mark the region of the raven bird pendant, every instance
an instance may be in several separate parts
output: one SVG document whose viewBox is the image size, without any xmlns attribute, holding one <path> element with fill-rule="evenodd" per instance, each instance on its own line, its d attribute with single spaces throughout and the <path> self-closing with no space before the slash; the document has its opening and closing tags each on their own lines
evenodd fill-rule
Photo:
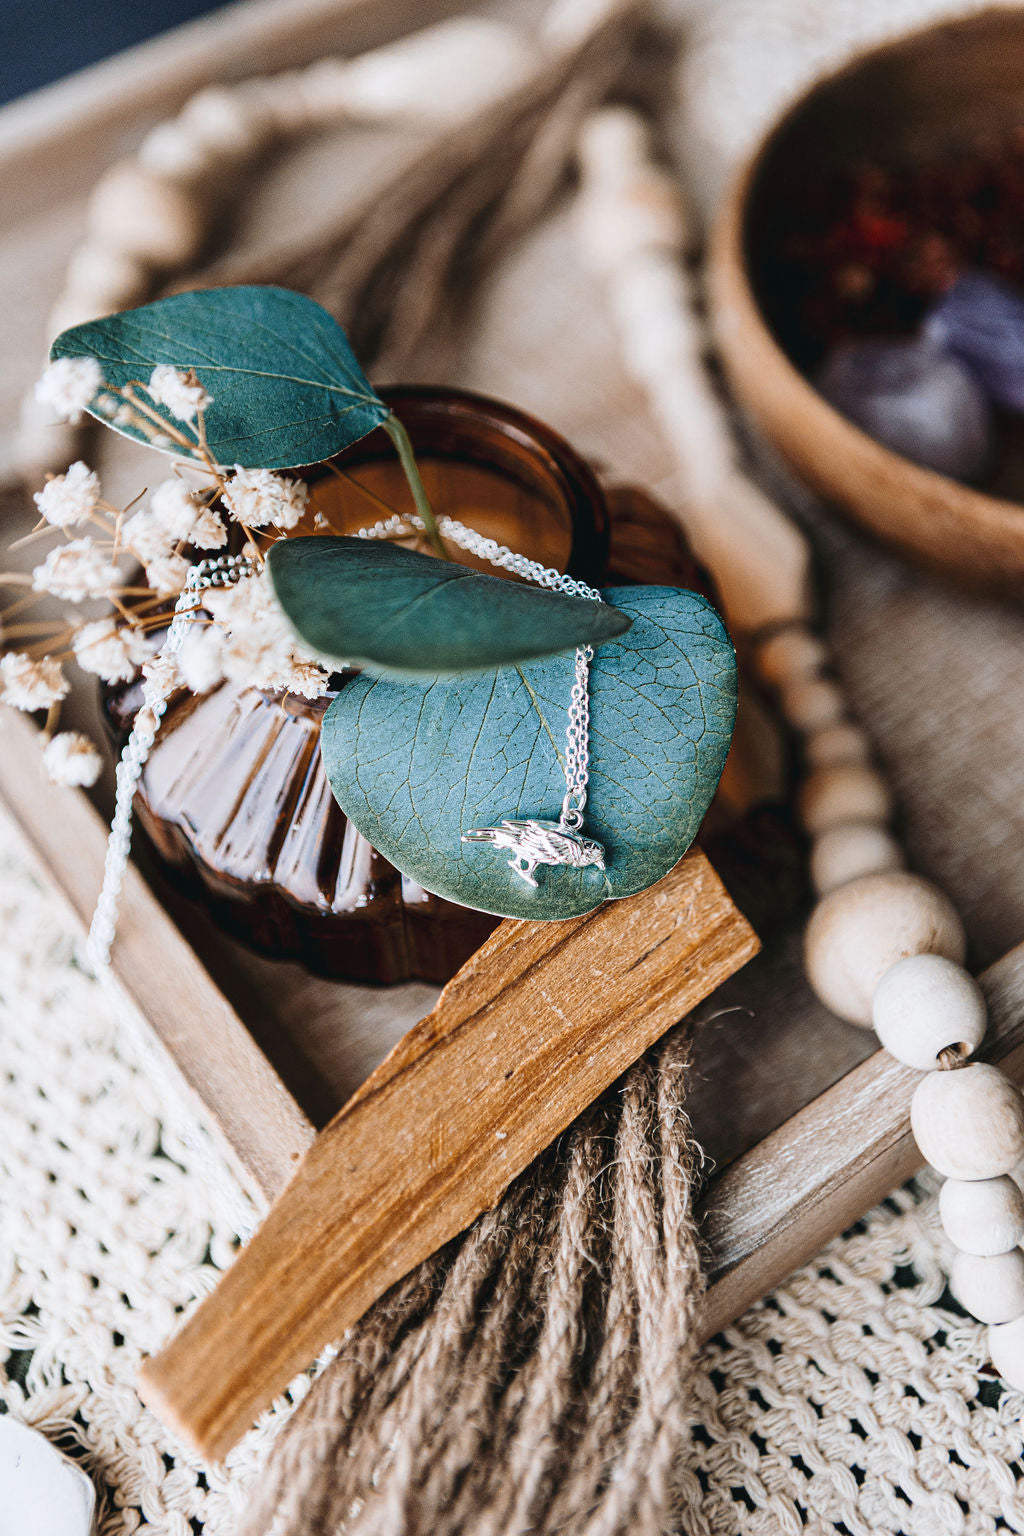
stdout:
<svg viewBox="0 0 1024 1536">
<path fill-rule="evenodd" d="M 585 837 L 561 822 L 531 819 L 527 820 L 505 820 L 498 826 L 470 830 L 461 837 L 463 842 L 487 843 L 499 850 L 512 852 L 507 862 L 509 867 L 531 886 L 539 886 L 534 874 L 538 865 L 563 865 L 578 868 L 590 866 L 605 870 L 605 850 L 599 842 Z"/>
</svg>

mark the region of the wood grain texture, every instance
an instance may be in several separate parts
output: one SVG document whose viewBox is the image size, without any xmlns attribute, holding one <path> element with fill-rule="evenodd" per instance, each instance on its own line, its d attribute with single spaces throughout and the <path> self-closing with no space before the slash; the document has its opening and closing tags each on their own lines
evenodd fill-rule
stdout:
<svg viewBox="0 0 1024 1536">
<path fill-rule="evenodd" d="M 314 1137 L 314 1130 L 225 996 L 219 989 L 131 864 L 124 882 L 120 923 L 107 983 L 117 1006 L 144 1024 L 162 1048 L 176 1081 L 218 1141 L 242 1181 L 260 1204 L 267 1203 L 287 1180 Z M 108 830 L 85 796 L 49 784 L 41 768 L 38 732 L 24 716 L 5 708 L 0 713 L 0 812 L 13 819 L 46 882 L 57 887 L 85 931 L 100 888 Z M 205 1106 L 212 1100 L 218 1104 L 218 1114 L 210 1116 Z"/>
<path fill-rule="evenodd" d="M 702 1212 L 702 1232 L 714 1257 L 703 1325 L 705 1337 L 731 1321 L 867 1210 L 872 1204 L 920 1168 L 923 1161 L 910 1132 L 909 1104 L 921 1074 L 880 1050 L 765 1139 L 713 1182 Z M 989 1005 L 990 1029 L 979 1058 L 996 1063 L 1015 1081 L 1024 1084 L 1024 943 L 988 969 L 980 978 Z"/>
<path fill-rule="evenodd" d="M 702 853 L 693 851 L 650 890 L 564 923 L 505 922 L 445 988 L 433 1012 L 407 1034 L 317 1139 L 255 1238 L 170 1345 L 142 1368 L 141 1396 L 171 1427 L 209 1457 L 221 1457 L 271 1399 L 329 1342 L 351 1325 L 380 1294 L 490 1206 L 515 1176 L 667 1029 L 757 951 L 757 941 Z"/>
</svg>

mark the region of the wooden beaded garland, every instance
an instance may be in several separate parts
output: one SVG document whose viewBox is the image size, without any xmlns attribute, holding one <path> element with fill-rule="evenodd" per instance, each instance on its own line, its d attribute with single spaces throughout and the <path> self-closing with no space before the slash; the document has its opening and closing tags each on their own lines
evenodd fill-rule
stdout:
<svg viewBox="0 0 1024 1536">
<path fill-rule="evenodd" d="M 627 357 L 674 446 L 689 513 L 687 524 L 699 552 L 715 572 L 731 624 L 753 636 L 755 668 L 777 692 L 784 715 L 805 740 L 805 758 L 812 773 L 800 800 L 805 825 L 812 836 L 811 869 L 822 898 L 808 925 L 805 953 L 809 980 L 824 1003 L 845 1018 L 870 1026 L 875 990 L 889 971 L 919 956 L 960 964 L 966 947 L 962 923 L 948 899 L 927 881 L 898 872 L 899 852 L 885 828 L 892 808 L 886 784 L 870 767 L 871 754 L 866 735 L 838 709 L 835 694 L 818 688 L 828 670 L 828 650 L 807 623 L 810 564 L 806 544 L 799 551 L 779 526 L 789 521 L 737 470 L 723 414 L 701 367 L 702 342 L 692 294 L 684 275 L 681 298 L 646 316 L 649 327 L 675 339 L 659 359 L 644 360 L 627 347 Z M 951 986 L 947 972 L 935 1008 L 949 1011 L 924 1027 L 908 993 L 907 971 L 883 993 L 880 1011 L 904 1052 L 928 1054 L 927 1067 L 951 1066 L 959 1053 L 931 1060 L 936 1039 L 973 1050 L 984 1030 L 984 1007 L 969 982 Z M 583 146 L 584 196 L 604 201 L 608 219 L 627 218 L 628 199 L 613 190 L 650 177 L 653 164 L 637 118 L 617 110 L 603 114 L 602 165 L 592 165 Z M 1017 1258 L 987 1268 L 999 1255 L 972 1255 L 983 1267 L 961 1266 L 964 1295 L 987 1315 L 1024 1312 L 1024 1295 L 1016 1292 Z M 989 1328 L 993 1360 L 1007 1379 L 1024 1391 L 1024 1315 Z M 991 1193 L 989 1181 L 973 1184 L 990 1215 L 971 1228 L 971 1243 L 1001 1243 L 1013 1229 L 1011 1192 Z M 1011 1128 L 1024 1113 L 1018 1091 L 993 1068 L 931 1071 L 924 1082 L 951 1081 L 972 1070 L 992 1073 L 999 1087 L 989 1092 L 999 1101 Z M 624 261 L 607 279 L 611 297 L 629 287 L 643 262 L 658 259 L 651 249 Z M 957 1160 L 977 1180 L 984 1178 L 981 1155 L 959 1146 Z M 909 972 L 919 1004 L 922 968 Z M 992 1138 L 975 1123 L 963 1132 Z M 953 1211 L 959 1198 L 956 1189 L 945 1199 Z M 757 567 L 748 560 L 751 546 L 759 550 Z"/>
</svg>

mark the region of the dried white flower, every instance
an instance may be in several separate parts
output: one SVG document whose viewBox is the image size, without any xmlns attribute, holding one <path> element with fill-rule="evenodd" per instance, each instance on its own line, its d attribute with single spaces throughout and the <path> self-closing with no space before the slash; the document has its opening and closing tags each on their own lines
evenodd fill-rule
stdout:
<svg viewBox="0 0 1024 1536">
<path fill-rule="evenodd" d="M 177 655 L 161 652 L 147 660 L 142 667 L 142 673 L 146 683 L 145 692 L 151 696 L 166 698 L 181 684 L 181 679 Z"/>
<path fill-rule="evenodd" d="M 210 691 L 224 679 L 224 656 L 226 641 L 224 631 L 214 624 L 196 622 L 190 625 L 176 657 L 181 680 L 193 693 L 202 694 Z"/>
<path fill-rule="evenodd" d="M 74 635 L 73 646 L 76 660 L 83 669 L 100 677 L 109 684 L 129 680 L 140 666 L 152 654 L 152 643 L 144 634 L 128 625 L 117 625 L 113 619 L 103 619 L 84 625 Z"/>
<path fill-rule="evenodd" d="M 73 602 L 82 601 L 89 598 L 111 598 L 123 584 L 120 571 L 90 537 L 86 537 L 71 541 L 52 550 L 42 564 L 33 570 L 33 588 Z"/>
<path fill-rule="evenodd" d="M 121 543 L 144 564 L 167 557 L 172 551 L 176 541 L 171 538 L 162 524 L 147 509 L 136 513 L 125 522 L 121 531 Z"/>
<path fill-rule="evenodd" d="M 77 731 L 67 731 L 54 735 L 43 751 L 43 765 L 49 778 L 53 783 L 65 786 L 88 787 L 96 782 L 102 767 L 102 758 L 96 747 L 86 735 Z"/>
<path fill-rule="evenodd" d="M 65 529 L 75 523 L 86 519 L 95 508 L 100 494 L 99 478 L 83 461 L 75 461 L 63 475 L 50 478 L 42 490 L 34 494 L 33 498 L 42 517 L 50 524 Z"/>
<path fill-rule="evenodd" d="M 102 388 L 104 381 L 98 360 L 90 357 L 58 359 L 49 365 L 35 386 L 35 396 L 38 401 L 51 407 L 60 419 L 77 423 L 97 392 Z"/>
<path fill-rule="evenodd" d="M 29 711 L 46 708 L 63 699 L 68 693 L 69 685 L 59 664 L 48 656 L 35 661 L 25 653 L 11 652 L 0 658 L 0 700 L 17 709 Z"/>
<path fill-rule="evenodd" d="M 225 486 L 223 499 L 233 517 L 249 527 L 258 528 L 272 523 L 282 530 L 289 530 L 295 527 L 304 513 L 308 498 L 308 488 L 304 481 L 284 478 L 267 469 L 247 469 L 236 464 L 234 473 Z"/>
<path fill-rule="evenodd" d="M 327 673 L 302 649 L 274 595 L 266 570 L 243 579 L 232 587 L 204 593 L 203 604 L 223 628 L 225 639 L 218 658 L 225 678 L 242 686 L 251 686 L 272 691 L 294 691 L 311 698 L 321 696 L 327 685 Z"/>
<path fill-rule="evenodd" d="M 158 597 L 177 596 L 185 585 L 189 570 L 189 561 L 183 556 L 170 554 L 145 563 L 145 571 L 147 583 Z"/>
<path fill-rule="evenodd" d="M 169 540 L 173 543 L 188 539 L 200 510 L 189 488 L 180 478 L 170 478 L 157 486 L 150 498 L 149 510 L 154 520 L 165 532 Z"/>
<path fill-rule="evenodd" d="M 203 551 L 219 549 L 226 543 L 228 535 L 224 521 L 211 509 L 207 508 L 201 511 L 189 535 L 189 541 L 192 546 Z"/>
<path fill-rule="evenodd" d="M 190 382 L 187 376 L 172 366 L 164 364 L 153 369 L 148 385 L 148 391 L 154 401 L 167 407 L 176 418 L 186 422 L 194 420 L 198 411 L 206 410 L 212 402 L 212 398 L 198 382 Z"/>
<path fill-rule="evenodd" d="M 285 691 L 298 694 L 307 699 L 316 699 L 324 696 L 329 686 L 330 673 L 314 662 L 297 659 L 279 673 L 278 686 Z"/>
</svg>

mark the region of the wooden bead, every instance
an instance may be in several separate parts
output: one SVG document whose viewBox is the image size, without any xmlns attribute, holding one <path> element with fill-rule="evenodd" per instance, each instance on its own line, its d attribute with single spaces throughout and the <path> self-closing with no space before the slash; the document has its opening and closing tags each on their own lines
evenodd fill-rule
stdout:
<svg viewBox="0 0 1024 1536">
<path fill-rule="evenodd" d="M 139 259 L 163 267 L 186 267 L 198 254 L 204 238 L 203 222 L 198 205 L 183 189 L 153 175 L 131 162 L 124 162 L 110 170 L 96 185 L 89 204 L 88 225 L 90 235 L 96 244 L 111 246 Z"/>
<path fill-rule="evenodd" d="M 792 626 L 778 632 L 761 643 L 755 652 L 755 664 L 764 681 L 776 688 L 782 688 L 795 682 L 815 676 L 828 664 L 829 652 L 823 641 L 802 626 Z"/>
<path fill-rule="evenodd" d="M 842 723 L 846 712 L 845 696 L 838 684 L 827 678 L 810 677 L 796 680 L 782 688 L 780 698 L 781 708 L 786 718 L 795 729 L 804 734 Z"/>
<path fill-rule="evenodd" d="M 100 305 L 102 312 L 108 313 L 141 299 L 149 288 L 149 274 L 144 264 L 121 251 L 89 242 L 76 248 L 69 260 L 66 279 L 68 295 L 75 300 Z"/>
<path fill-rule="evenodd" d="M 1015 1086 L 995 1067 L 979 1062 L 963 1068 L 929 1073 L 918 1084 L 911 1103 L 911 1129 L 923 1158 L 947 1178 L 971 1181 L 991 1179 L 1010 1173 L 1024 1155 L 1024 1102 Z"/>
<path fill-rule="evenodd" d="M 884 1048 L 905 1064 L 925 1072 L 939 1067 L 938 1054 L 946 1048 L 958 1048 L 963 1056 L 971 1055 L 983 1039 L 988 1024 L 985 998 L 977 982 L 963 967 L 940 955 L 925 952 L 900 961 L 883 975 L 873 996 L 872 1013 L 874 1027 Z"/>
<path fill-rule="evenodd" d="M 451 123 L 464 119 L 525 81 L 537 55 L 523 30 L 489 18 L 463 16 L 412 33 L 398 41 L 346 61 L 328 61 L 307 71 L 302 90 L 308 105 L 326 118 L 350 116 L 369 121 L 403 118 L 434 123 Z"/>
<path fill-rule="evenodd" d="M 895 963 L 913 954 L 937 953 L 959 962 L 964 958 L 966 943 L 962 922 L 948 898 L 928 881 L 902 870 L 855 879 L 824 896 L 813 912 L 806 931 L 804 950 L 808 981 L 826 1006 L 847 1021 L 870 1027 L 872 997 L 883 974 Z"/>
<path fill-rule="evenodd" d="M 810 857 L 810 872 L 813 885 L 819 895 L 824 895 L 842 885 L 866 875 L 897 870 L 903 865 L 902 850 L 894 838 L 883 828 L 872 822 L 849 822 L 830 828 L 815 840 Z"/>
<path fill-rule="evenodd" d="M 853 821 L 871 821 L 886 823 L 891 813 L 891 799 L 888 787 L 879 774 L 869 767 L 855 764 L 841 764 L 814 770 L 804 783 L 799 796 L 799 811 L 803 824 L 809 833 L 817 835 L 834 826 Z"/>
<path fill-rule="evenodd" d="M 832 767 L 842 764 L 867 764 L 871 757 L 871 747 L 868 738 L 860 728 L 851 722 L 844 722 L 813 731 L 803 745 L 808 764 L 812 768 Z"/>
<path fill-rule="evenodd" d="M 273 120 L 257 92 L 241 87 L 209 86 L 198 92 L 186 103 L 177 120 L 177 127 L 197 144 L 202 145 L 215 160 L 240 160 L 264 148 L 273 134 Z"/>
<path fill-rule="evenodd" d="M 177 182 L 199 182 L 209 173 L 215 162 L 211 149 L 201 136 L 179 120 L 175 119 L 157 124 L 142 141 L 136 154 L 137 163 L 144 169 L 160 178 Z"/>
<path fill-rule="evenodd" d="M 980 1256 L 959 1252 L 954 1259 L 950 1279 L 951 1289 L 962 1306 L 979 1321 L 990 1324 L 1004 1324 L 1024 1315 L 1024 1253 L 1018 1247 L 1009 1252 L 993 1256 Z"/>
<path fill-rule="evenodd" d="M 990 1326 L 987 1337 L 989 1352 L 992 1364 L 999 1375 L 1007 1384 L 1019 1391 L 1024 1392 L 1024 1315 L 1004 1324 Z"/>
<path fill-rule="evenodd" d="M 944 1230 L 952 1243 L 964 1253 L 981 1256 L 993 1256 L 1015 1249 L 1024 1237 L 1024 1194 L 1012 1178 L 1005 1175 L 991 1179 L 974 1181 L 946 1179 L 939 1193 L 939 1210 Z"/>
</svg>

